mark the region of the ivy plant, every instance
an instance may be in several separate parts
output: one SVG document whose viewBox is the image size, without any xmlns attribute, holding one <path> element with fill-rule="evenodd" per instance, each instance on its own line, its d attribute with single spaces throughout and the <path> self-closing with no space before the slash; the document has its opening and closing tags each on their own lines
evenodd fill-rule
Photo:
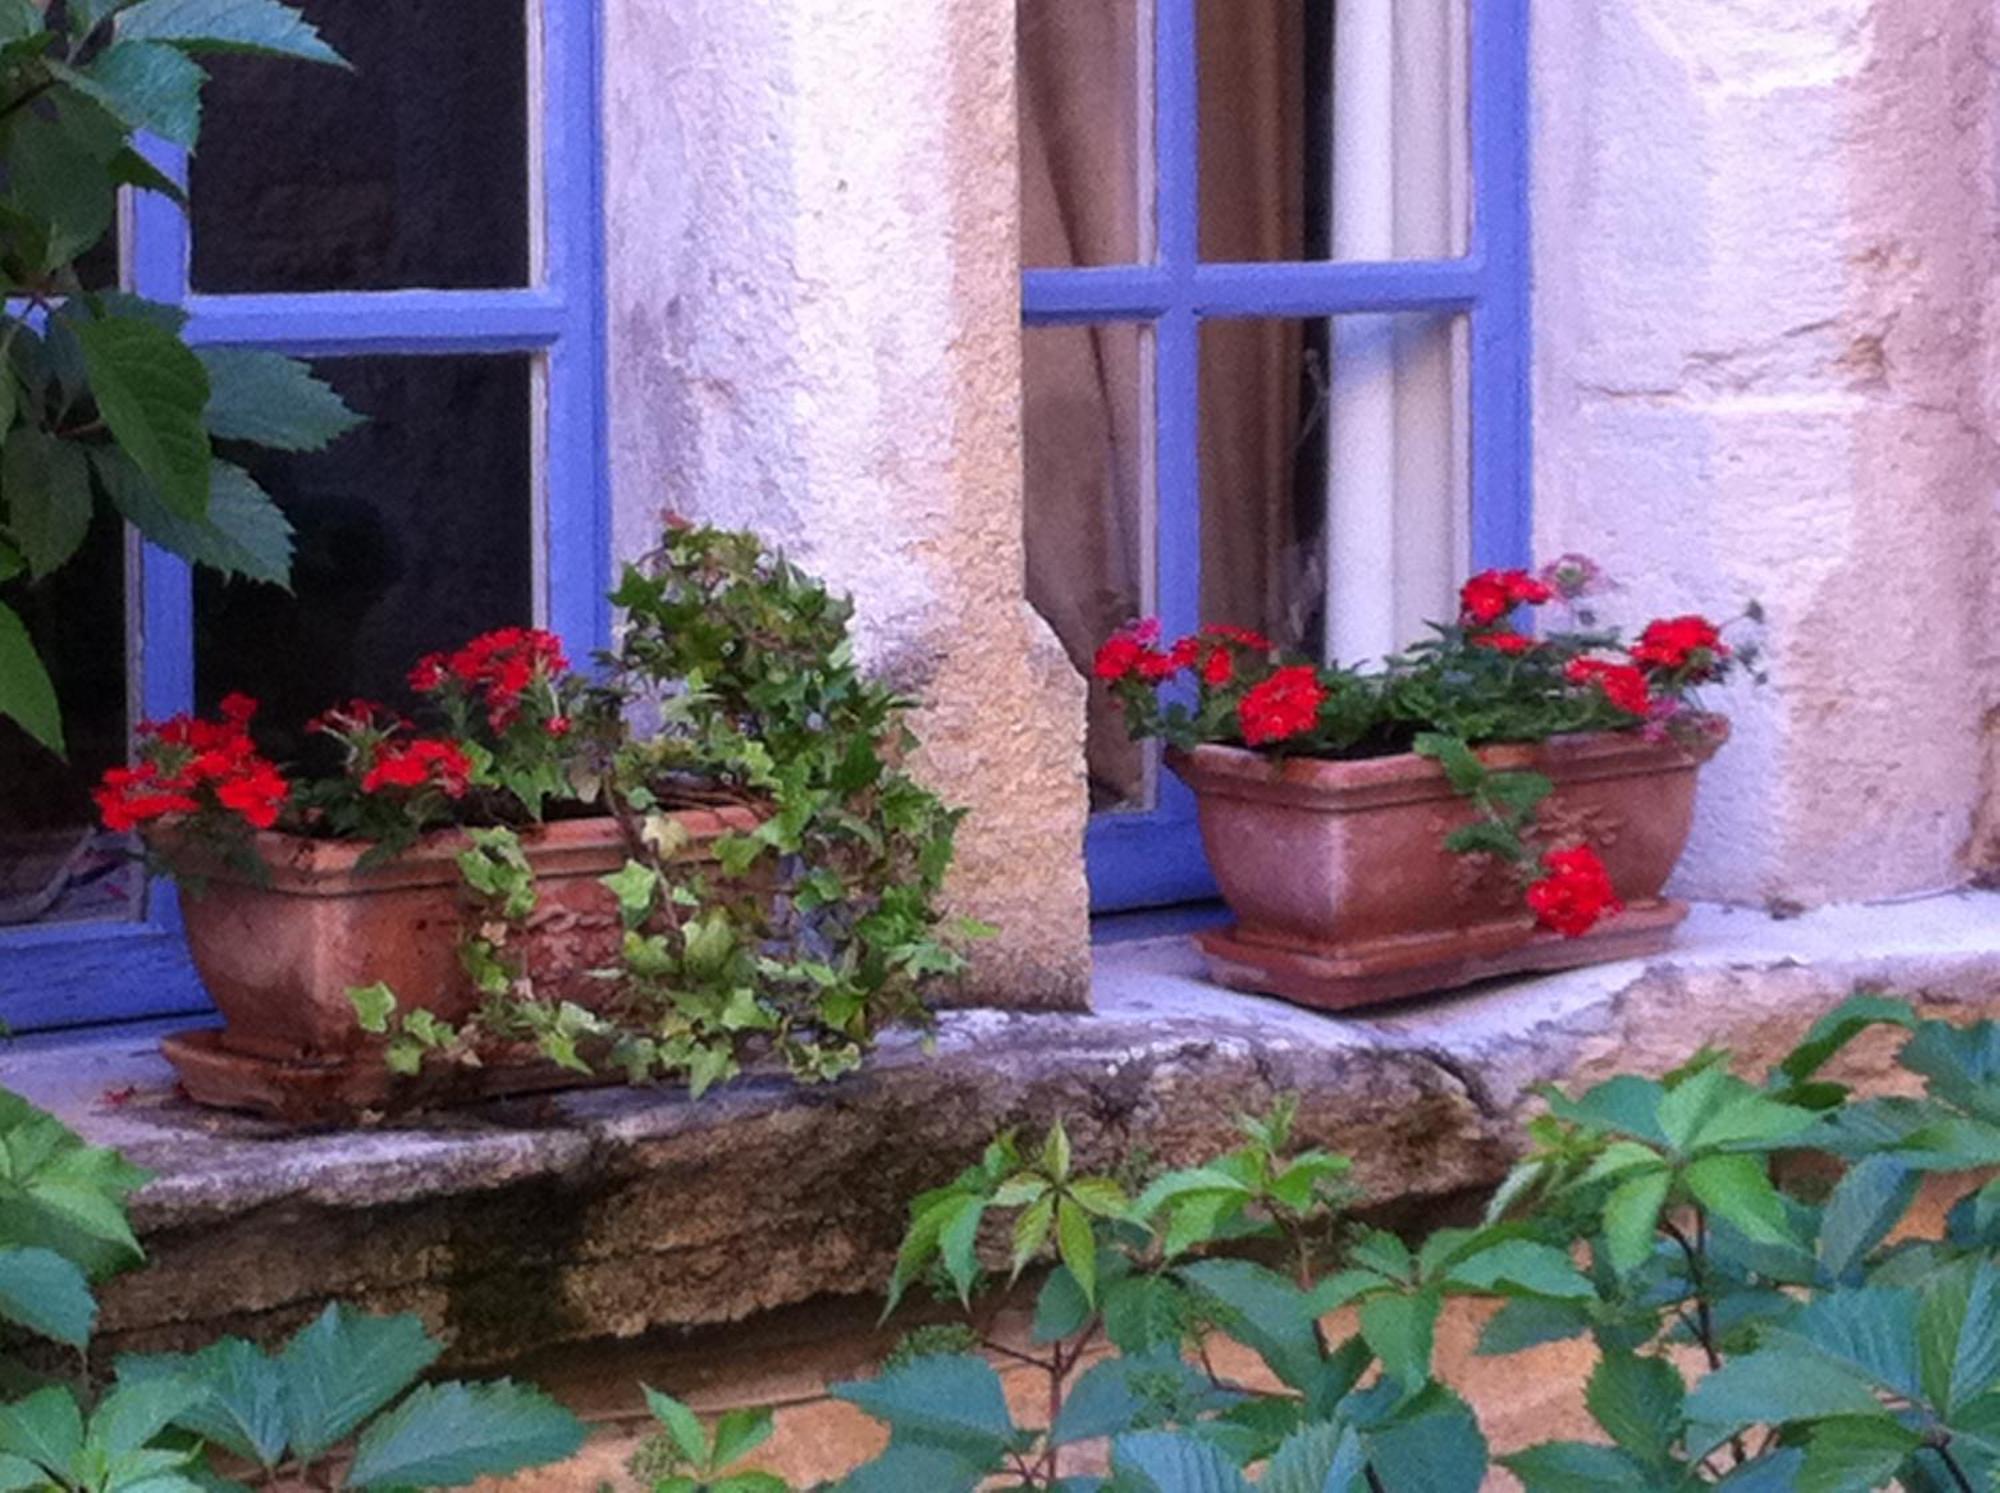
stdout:
<svg viewBox="0 0 2000 1493">
<path fill-rule="evenodd" d="M 352 411 L 302 364 L 263 350 L 189 345 L 179 309 L 85 284 L 79 263 L 114 236 L 120 192 L 153 192 L 182 203 L 180 189 L 138 148 L 141 134 L 190 150 L 198 143 L 205 53 L 250 53 L 341 66 L 341 59 L 296 9 L 273 0 L 0 0 L 0 467 L 0 712 L 58 754 L 64 739 L 55 688 L 10 589 L 35 585 L 72 560 L 100 511 L 116 515 L 158 546 L 221 573 L 283 585 L 290 579 L 291 527 L 237 459 L 248 448 L 318 451 L 357 423 Z"/>
</svg>

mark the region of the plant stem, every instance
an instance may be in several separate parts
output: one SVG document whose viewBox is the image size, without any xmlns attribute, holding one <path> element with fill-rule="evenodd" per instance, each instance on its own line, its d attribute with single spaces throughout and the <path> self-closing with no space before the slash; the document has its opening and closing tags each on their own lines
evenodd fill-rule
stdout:
<svg viewBox="0 0 2000 1493">
<path fill-rule="evenodd" d="M 1953 1456 L 1947 1443 L 1935 1448 L 1960 1493 L 1975 1493 L 1975 1489 L 1967 1474 Z"/>
</svg>

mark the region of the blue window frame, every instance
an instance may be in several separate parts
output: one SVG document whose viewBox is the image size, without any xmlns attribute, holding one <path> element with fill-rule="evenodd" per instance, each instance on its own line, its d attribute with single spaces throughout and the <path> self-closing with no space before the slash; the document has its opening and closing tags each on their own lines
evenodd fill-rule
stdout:
<svg viewBox="0 0 2000 1493">
<path fill-rule="evenodd" d="M 1153 329 L 1156 543 L 1153 557 L 1156 605 L 1169 638 L 1193 631 L 1200 619 L 1199 338 L 1202 321 L 1217 318 L 1327 317 L 1342 314 L 1440 312 L 1463 314 L 1469 322 L 1471 560 L 1474 567 L 1524 564 L 1529 554 L 1527 0 L 1468 0 L 1470 233 L 1463 257 L 1430 260 L 1204 263 L 1200 258 L 1197 0 L 1153 0 L 1154 258 L 1146 264 L 1024 270 L 1023 317 L 1029 327 L 1143 322 Z M 1101 911 L 1172 904 L 1215 896 L 1196 832 L 1191 794 L 1176 780 L 1162 773 L 1149 808 L 1095 814 L 1085 842 L 1095 908 Z"/>
<path fill-rule="evenodd" d="M 132 290 L 188 312 L 187 335 L 196 343 L 260 347 L 307 357 L 526 353 L 540 360 L 539 621 L 562 635 L 574 656 L 585 656 L 608 641 L 608 488 L 604 453 L 598 4 L 593 0 L 523 0 L 540 35 L 529 51 L 540 64 L 529 86 L 537 156 L 529 175 L 539 245 L 529 284 L 519 289 L 362 291 L 295 294 L 199 294 L 189 288 L 190 240 L 186 219 L 171 202 L 150 193 L 135 198 L 128 219 L 125 253 Z M 209 1004 L 187 957 L 172 885 L 157 879 L 147 889 L 143 916 L 127 921 L 76 922 L 0 929 L 0 1017 L 15 1032 L 202 1012 Z M 142 719 L 169 715 L 194 706 L 194 589 L 189 567 L 172 556 L 143 545 L 128 572 L 130 694 Z M 185 185 L 186 161 L 173 151 L 153 150 L 156 165 Z"/>
</svg>

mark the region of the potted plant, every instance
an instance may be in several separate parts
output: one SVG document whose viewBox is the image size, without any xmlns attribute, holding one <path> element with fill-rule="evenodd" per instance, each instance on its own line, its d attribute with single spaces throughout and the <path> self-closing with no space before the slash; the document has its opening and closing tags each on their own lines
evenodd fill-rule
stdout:
<svg viewBox="0 0 2000 1493">
<path fill-rule="evenodd" d="M 621 583 L 622 645 L 591 679 L 571 669 L 558 638 L 536 629 L 506 628 L 415 663 L 408 679 L 424 724 L 370 700 L 332 707 L 310 724 L 329 760 L 325 770 L 280 770 L 256 745 L 256 701 L 228 695 L 216 720 L 183 716 L 141 727 L 138 761 L 107 773 L 96 795 L 107 826 L 142 833 L 152 858 L 182 883 L 189 950 L 226 1024 L 166 1038 L 164 1048 L 194 1099 L 301 1120 L 338 1120 L 431 1097 L 475 1097 L 621 1075 L 685 1079 L 698 1091 L 768 1053 L 807 1079 L 850 1069 L 884 1021 L 922 1016 L 926 984 L 960 966 L 939 935 L 937 900 L 958 816 L 904 773 L 906 701 L 857 673 L 846 633 L 850 608 L 748 535 L 681 526 Z"/>
<path fill-rule="evenodd" d="M 1657 951 L 1687 911 L 1662 893 L 1690 830 L 1698 768 L 1727 740 L 1727 720 L 1697 708 L 1694 691 L 1753 661 L 1755 648 L 1730 645 L 1718 627 L 1695 615 L 1653 621 L 1632 644 L 1596 623 L 1589 604 L 1606 583 L 1590 561 L 1569 555 L 1540 572 L 1485 571 L 1462 588 L 1460 618 L 1373 672 L 1287 661 L 1258 633 L 1217 625 L 1168 645 L 1150 620 L 1120 631 L 1098 651 L 1094 672 L 1112 685 L 1134 738 L 1165 740 L 1168 765 L 1194 790 L 1207 858 L 1237 924 L 1198 937 L 1218 981 L 1332 1010 L 1397 999 L 1513 972 L 1554 969 Z M 1517 611 L 1563 603 L 1575 625 L 1534 635 L 1512 626 Z"/>
</svg>

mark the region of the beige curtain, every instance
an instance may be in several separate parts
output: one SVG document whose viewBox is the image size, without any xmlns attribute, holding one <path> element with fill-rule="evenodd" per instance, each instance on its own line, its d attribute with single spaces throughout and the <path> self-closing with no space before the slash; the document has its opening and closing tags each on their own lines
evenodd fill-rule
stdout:
<svg viewBox="0 0 2000 1493">
<path fill-rule="evenodd" d="M 1146 333 L 1133 325 L 1029 330 L 1025 350 L 1025 461 L 1029 592 L 1081 669 L 1105 635 L 1135 614 L 1158 607 L 1146 579 L 1152 562 L 1147 516 L 1152 435 Z M 1151 122 L 1146 103 L 1151 18 L 1141 0 L 1019 0 L 1024 265 L 1038 267 L 1140 262 L 1152 253 L 1145 176 L 1150 172 Z M 1295 322 L 1214 323 L 1203 329 L 1200 403 L 1204 617 L 1283 630 L 1299 566 L 1292 520 L 1292 475 L 1299 423 L 1301 328 Z M 1201 255 L 1210 261 L 1298 258 L 1303 247 L 1303 27 L 1299 7 L 1284 0 L 1212 0 L 1201 7 Z M 1091 706 L 1090 768 L 1099 806 L 1140 798 L 1144 773 L 1101 689 Z"/>
</svg>

